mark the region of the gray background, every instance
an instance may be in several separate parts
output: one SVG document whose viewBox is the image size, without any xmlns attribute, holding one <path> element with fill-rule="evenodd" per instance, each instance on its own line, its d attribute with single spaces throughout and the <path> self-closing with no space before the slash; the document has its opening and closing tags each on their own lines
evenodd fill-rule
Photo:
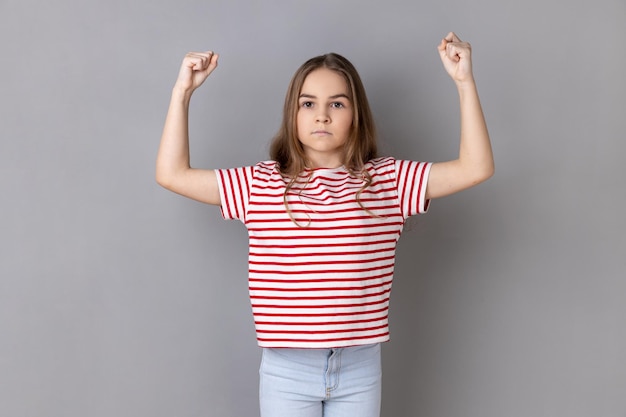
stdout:
<svg viewBox="0 0 626 417">
<path fill-rule="evenodd" d="M 411 220 L 399 244 L 391 313 L 392 341 L 384 345 L 384 416 L 462 417 L 626 417 L 626 285 L 625 190 L 626 7 L 623 0 L 427 1 L 253 1 L 149 0 L 55 1 L 1 0 L 0 9 L 1 64 L 0 69 L 0 193 L 0 415 L 8 417 L 257 416 L 258 354 L 247 296 L 247 238 L 242 224 L 223 221 L 218 210 L 161 190 L 154 181 L 154 161 L 170 93 L 182 56 L 189 50 L 216 49 L 222 56 L 220 67 L 194 97 L 191 111 L 192 161 L 195 166 L 223 168 L 251 164 L 266 157 L 269 140 L 277 128 L 284 94 L 292 72 L 308 57 L 332 50 L 348 56 L 361 72 L 380 128 L 382 153 L 404 158 L 438 161 L 455 157 L 458 144 L 458 101 L 455 88 L 443 70 L 435 47 L 450 29 L 473 44 L 476 75 L 498 163 L 496 177 L 472 190 L 433 202 L 429 214 Z"/>
</svg>

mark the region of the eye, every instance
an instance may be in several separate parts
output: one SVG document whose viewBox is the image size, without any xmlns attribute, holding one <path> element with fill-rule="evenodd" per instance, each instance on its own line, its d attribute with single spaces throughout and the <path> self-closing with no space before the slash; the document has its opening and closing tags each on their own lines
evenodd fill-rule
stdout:
<svg viewBox="0 0 626 417">
<path fill-rule="evenodd" d="M 343 108 L 346 106 L 341 102 L 335 102 L 331 103 L 331 108 Z"/>
<path fill-rule="evenodd" d="M 305 101 L 301 102 L 300 106 L 304 108 L 312 108 L 313 106 L 313 102 L 309 101 Z"/>
</svg>

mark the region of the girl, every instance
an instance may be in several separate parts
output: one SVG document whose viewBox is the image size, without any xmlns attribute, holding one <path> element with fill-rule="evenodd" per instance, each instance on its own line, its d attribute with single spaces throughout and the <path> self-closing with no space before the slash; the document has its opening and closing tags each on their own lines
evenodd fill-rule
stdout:
<svg viewBox="0 0 626 417">
<path fill-rule="evenodd" d="M 217 53 L 190 53 L 185 56 L 174 87 L 157 158 L 156 181 L 165 188 L 198 201 L 220 206 L 224 218 L 242 220 L 249 232 L 249 289 L 258 342 L 263 349 L 260 373 L 260 400 L 262 417 L 379 416 L 381 392 L 380 343 L 389 340 L 387 317 L 395 256 L 395 246 L 407 217 L 427 211 L 430 200 L 461 191 L 488 179 L 495 172 L 492 151 L 472 71 L 470 45 L 450 32 L 437 47 L 444 66 L 458 88 L 461 113 L 461 134 L 459 158 L 447 162 L 425 163 L 377 156 L 375 128 L 363 85 L 354 66 L 339 54 L 328 54 L 310 59 L 297 70 L 289 85 L 284 107 L 283 122 L 271 145 L 270 160 L 238 169 L 206 170 L 189 167 L 188 112 L 191 96 L 219 64 Z"/>
</svg>

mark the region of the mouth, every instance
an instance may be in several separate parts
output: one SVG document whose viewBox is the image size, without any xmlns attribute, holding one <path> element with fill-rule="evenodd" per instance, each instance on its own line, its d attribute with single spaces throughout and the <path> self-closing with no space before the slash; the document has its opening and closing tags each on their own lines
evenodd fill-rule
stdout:
<svg viewBox="0 0 626 417">
<path fill-rule="evenodd" d="M 331 133 L 327 131 L 323 130 L 316 130 L 312 132 L 313 135 L 320 136 L 324 136 L 331 135 Z"/>
</svg>

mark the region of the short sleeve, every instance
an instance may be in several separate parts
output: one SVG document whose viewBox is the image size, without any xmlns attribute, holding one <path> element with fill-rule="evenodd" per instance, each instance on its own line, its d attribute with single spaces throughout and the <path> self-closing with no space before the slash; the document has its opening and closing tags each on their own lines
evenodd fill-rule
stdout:
<svg viewBox="0 0 626 417">
<path fill-rule="evenodd" d="M 396 178 L 396 182 L 401 211 L 405 219 L 413 215 L 427 213 L 430 201 L 426 199 L 426 191 L 430 169 L 433 163 L 402 160 L 395 160 Z"/>
<path fill-rule="evenodd" d="M 246 215 L 248 206 L 253 175 L 254 171 L 254 166 L 237 168 L 216 170 L 219 191 L 221 202 L 221 212 L 224 219 L 231 220 L 237 219 L 243 222 L 246 222 Z"/>
</svg>

